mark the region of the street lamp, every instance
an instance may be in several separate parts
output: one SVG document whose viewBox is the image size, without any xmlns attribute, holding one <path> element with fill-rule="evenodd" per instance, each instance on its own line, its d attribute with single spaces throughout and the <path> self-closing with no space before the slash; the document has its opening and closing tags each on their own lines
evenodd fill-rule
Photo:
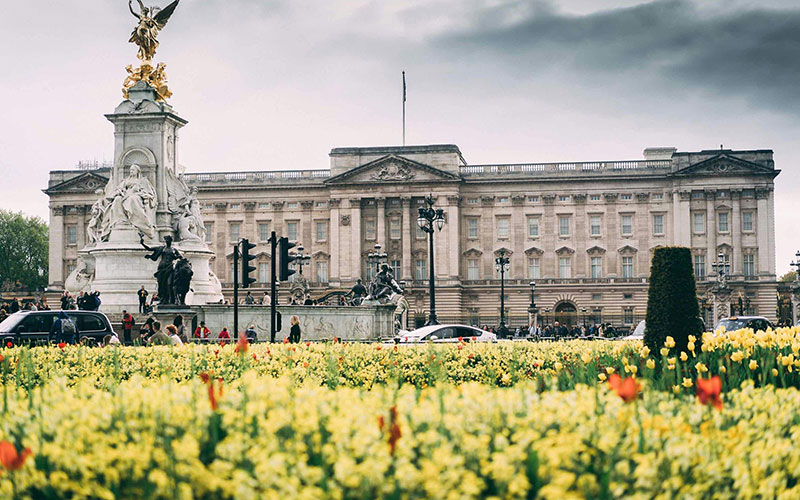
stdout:
<svg viewBox="0 0 800 500">
<path fill-rule="evenodd" d="M 528 310 L 531 317 L 534 330 L 536 333 L 538 326 L 538 310 L 535 303 L 535 292 L 536 284 L 533 280 L 529 283 L 530 289 L 531 301 Z"/>
<path fill-rule="evenodd" d="M 369 253 L 367 256 L 367 261 L 371 264 L 375 264 L 376 273 L 380 272 L 380 267 L 382 263 L 386 262 L 387 256 L 387 252 L 381 252 L 382 246 L 377 242 L 374 246 L 374 251 Z"/>
<path fill-rule="evenodd" d="M 302 244 L 298 244 L 296 251 L 296 256 L 295 263 L 299 266 L 299 270 L 298 274 L 301 275 L 303 274 L 303 266 L 308 264 L 311 258 L 310 256 L 303 254 L 304 248 Z"/>
<path fill-rule="evenodd" d="M 583 307 L 581 310 L 583 317 L 583 325 L 585 329 L 586 327 L 586 318 L 587 308 Z"/>
<path fill-rule="evenodd" d="M 800 251 L 797 251 L 795 255 L 796 259 L 792 261 L 790 265 L 795 268 L 796 275 L 795 280 L 796 281 L 800 281 Z"/>
<path fill-rule="evenodd" d="M 712 263 L 712 268 L 717 275 L 717 283 L 720 288 L 726 288 L 730 265 L 726 255 L 724 253 L 720 252 L 717 257 L 716 261 Z"/>
<path fill-rule="evenodd" d="M 504 278 L 505 272 L 510 268 L 510 259 L 505 256 L 505 250 L 501 248 L 498 252 L 498 256 L 495 260 L 496 268 L 500 273 L 501 280 L 500 321 L 498 331 L 505 328 L 504 292 Z"/>
<path fill-rule="evenodd" d="M 425 325 L 435 325 L 439 324 L 436 317 L 435 305 L 434 264 L 434 227 L 440 231 L 445 223 L 444 216 L 444 212 L 442 208 L 433 209 L 434 200 L 431 194 L 423 200 L 427 206 L 419 207 L 418 212 L 419 213 L 417 221 L 418 227 L 429 235 L 429 284 L 430 306 L 430 313 L 428 321 Z"/>
<path fill-rule="evenodd" d="M 536 284 L 533 280 L 529 283 L 530 289 L 530 297 L 531 295 L 530 309 L 534 309 L 536 308 L 535 299 L 535 292 Z"/>
</svg>

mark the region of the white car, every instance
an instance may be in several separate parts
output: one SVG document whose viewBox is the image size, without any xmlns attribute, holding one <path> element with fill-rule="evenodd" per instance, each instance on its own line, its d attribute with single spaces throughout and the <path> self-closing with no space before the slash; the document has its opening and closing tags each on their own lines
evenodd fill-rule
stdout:
<svg viewBox="0 0 800 500">
<path fill-rule="evenodd" d="M 498 339 L 494 333 L 488 332 L 475 327 L 462 325 L 433 325 L 420 328 L 413 331 L 400 334 L 395 339 L 395 343 L 412 343 L 433 342 L 437 343 L 458 342 L 460 340 L 466 342 L 474 341 L 479 342 L 494 342 Z"/>
<path fill-rule="evenodd" d="M 641 320 L 637 325 L 632 334 L 623 338 L 622 340 L 643 340 L 646 326 L 645 320 Z"/>
</svg>

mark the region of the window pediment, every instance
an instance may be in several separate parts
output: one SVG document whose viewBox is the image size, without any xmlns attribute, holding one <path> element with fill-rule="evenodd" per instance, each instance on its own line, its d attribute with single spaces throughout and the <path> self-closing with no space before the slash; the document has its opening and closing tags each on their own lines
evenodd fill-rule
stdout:
<svg viewBox="0 0 800 500">
<path fill-rule="evenodd" d="M 599 246 L 596 245 L 592 247 L 588 249 L 587 248 L 587 253 L 591 255 L 602 255 L 606 253 L 606 249 L 603 248 Z"/>
<path fill-rule="evenodd" d="M 624 245 L 624 246 L 618 249 L 617 251 L 621 254 L 628 254 L 637 253 L 638 251 L 639 250 L 629 245 Z"/>
<path fill-rule="evenodd" d="M 571 248 L 566 246 L 562 246 L 562 247 L 554 251 L 558 255 L 571 255 L 575 253 L 575 250 Z"/>
<path fill-rule="evenodd" d="M 544 252 L 543 250 L 534 246 L 532 246 L 524 251 L 525 254 L 529 256 L 539 256 L 543 254 Z"/>
<path fill-rule="evenodd" d="M 476 257 L 481 256 L 483 252 L 480 250 L 476 248 L 470 248 L 462 253 L 466 257 Z"/>
</svg>

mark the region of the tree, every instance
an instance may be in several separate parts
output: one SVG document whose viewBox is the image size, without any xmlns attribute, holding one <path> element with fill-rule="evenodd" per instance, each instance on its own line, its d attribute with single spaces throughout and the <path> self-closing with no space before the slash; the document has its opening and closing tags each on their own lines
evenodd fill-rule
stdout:
<svg viewBox="0 0 800 500">
<path fill-rule="evenodd" d="M 685 351 L 689 335 L 693 335 L 699 339 L 702 333 L 702 325 L 697 297 L 690 250 L 684 247 L 662 247 L 655 249 L 651 266 L 644 343 L 657 355 L 667 336 L 674 337 L 678 351 Z"/>
<path fill-rule="evenodd" d="M 40 217 L 28 217 L 22 214 L 0 209 L 0 265 L 0 284 L 19 282 L 22 288 L 31 291 L 44 288 L 48 283 L 48 226 Z"/>
<path fill-rule="evenodd" d="M 780 282 L 789 283 L 794 281 L 797 277 L 797 271 L 789 271 L 780 277 L 778 281 Z"/>
</svg>

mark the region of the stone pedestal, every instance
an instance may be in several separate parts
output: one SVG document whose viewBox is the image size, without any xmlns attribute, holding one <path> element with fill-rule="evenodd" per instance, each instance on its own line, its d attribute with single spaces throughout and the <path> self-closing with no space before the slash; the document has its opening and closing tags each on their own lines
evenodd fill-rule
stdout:
<svg viewBox="0 0 800 500">
<path fill-rule="evenodd" d="M 722 319 L 730 316 L 731 304 L 731 290 L 726 287 L 726 288 L 715 290 L 713 292 L 714 301 L 713 318 L 715 325 Z"/>
</svg>

